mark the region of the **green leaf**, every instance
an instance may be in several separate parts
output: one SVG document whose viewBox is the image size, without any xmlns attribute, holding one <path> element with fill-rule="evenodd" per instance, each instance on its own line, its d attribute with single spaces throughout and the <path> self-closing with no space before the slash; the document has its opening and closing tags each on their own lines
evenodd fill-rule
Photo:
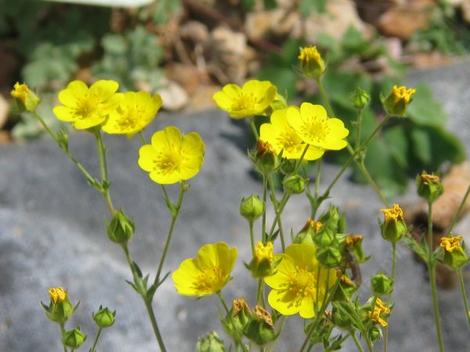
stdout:
<svg viewBox="0 0 470 352">
<path fill-rule="evenodd" d="M 398 125 L 387 129 L 383 132 L 383 136 L 385 143 L 389 146 L 391 155 L 400 167 L 404 169 L 408 169 L 408 161 L 407 157 L 409 154 L 409 141 L 407 136 L 403 125 Z"/>
<path fill-rule="evenodd" d="M 352 107 L 351 97 L 356 87 L 360 86 L 363 90 L 368 91 L 371 89 L 372 81 L 368 76 L 358 73 L 349 73 L 338 71 L 328 71 L 324 78 L 323 82 L 325 89 L 330 95 L 331 101 L 346 107 Z"/>
<path fill-rule="evenodd" d="M 301 14 L 306 17 L 310 15 L 311 12 L 323 13 L 327 10 L 326 9 L 327 0 L 301 0 L 299 4 L 299 8 L 298 9 Z"/>
<path fill-rule="evenodd" d="M 416 87 L 416 92 L 411 103 L 407 109 L 407 114 L 412 121 L 421 125 L 441 127 L 446 123 L 446 115 L 440 103 L 435 99 L 431 90 L 427 85 L 421 84 Z"/>
</svg>

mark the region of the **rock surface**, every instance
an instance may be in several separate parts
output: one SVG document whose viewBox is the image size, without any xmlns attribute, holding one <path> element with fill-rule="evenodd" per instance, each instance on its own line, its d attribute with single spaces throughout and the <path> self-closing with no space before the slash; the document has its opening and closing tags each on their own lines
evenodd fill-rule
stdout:
<svg viewBox="0 0 470 352">
<path fill-rule="evenodd" d="M 1 146 L 0 163 L 0 351 L 30 351 L 41 352 L 60 351 L 58 328 L 47 321 L 39 305 L 40 300 L 48 302 L 47 287 L 66 286 L 73 301 L 81 300 L 81 305 L 72 321 L 93 338 L 94 328 L 90 315 L 101 303 L 118 311 L 116 326 L 105 332 L 99 348 L 102 352 L 157 351 L 142 302 L 125 282 L 130 276 L 120 249 L 108 241 L 104 232 L 104 219 L 107 215 L 103 201 L 51 142 L 45 138 L 29 144 Z M 185 131 L 198 130 L 207 144 L 206 160 L 203 170 L 191 183 L 165 270 L 174 270 L 182 259 L 193 255 L 200 244 L 222 240 L 239 247 L 239 258 L 233 280 L 224 292 L 228 299 L 242 295 L 252 297 L 255 288 L 241 262 L 249 260 L 247 225 L 238 214 L 240 196 L 260 191 L 260 186 L 250 175 L 250 165 L 245 156 L 247 132 L 242 124 L 231 121 L 221 112 L 212 111 L 184 116 L 161 115 L 149 132 L 168 124 L 176 124 Z M 107 139 L 112 187 L 115 203 L 133 217 L 137 225 L 137 233 L 131 244 L 131 252 L 146 272 L 153 272 L 157 265 L 168 223 L 168 215 L 162 201 L 159 187 L 149 181 L 135 164 L 139 141 L 116 137 Z M 415 264 L 407 249 L 399 247 L 398 280 L 394 296 L 397 304 L 391 319 L 391 351 L 437 351 L 433 330 L 431 303 L 428 286 L 421 267 Z M 215 297 L 196 300 L 175 295 L 171 280 L 166 280 L 157 295 L 155 309 L 169 351 L 193 351 L 197 337 L 214 329 L 222 333 L 217 320 L 220 312 Z M 377 224 L 380 204 L 370 189 L 350 183 L 344 177 L 332 195 L 332 200 L 347 212 L 349 231 L 364 234 L 366 251 L 376 255 L 365 267 L 364 277 L 390 266 L 389 246 L 380 237 Z M 464 64 L 436 71 L 415 73 L 410 76 L 410 82 L 425 81 L 430 84 L 449 114 L 449 126 L 464 142 L 470 153 L 469 92 L 470 65 Z M 468 334 L 458 291 L 440 293 L 447 351 L 463 351 L 468 345 Z M 71 137 L 71 150 L 93 171 L 98 172 L 92 136 L 78 132 Z M 305 221 L 310 209 L 301 196 L 293 199 L 286 210 L 285 227 L 297 230 Z M 295 321 L 290 323 L 277 351 L 297 351 L 303 339 L 302 325 Z M 336 167 L 326 166 L 323 178 L 325 182 L 335 174 Z M 346 345 L 344 351 L 356 351 L 352 345 Z M 468 221 L 460 225 L 469 231 L 470 225 Z M 364 282 L 363 293 L 367 294 L 368 283 Z"/>
</svg>

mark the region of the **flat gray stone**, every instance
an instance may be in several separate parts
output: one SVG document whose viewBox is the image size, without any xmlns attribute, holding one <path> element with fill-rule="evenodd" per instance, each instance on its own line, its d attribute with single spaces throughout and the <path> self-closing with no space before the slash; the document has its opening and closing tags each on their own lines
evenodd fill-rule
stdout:
<svg viewBox="0 0 470 352">
<path fill-rule="evenodd" d="M 105 205 L 99 194 L 88 186 L 83 178 L 52 142 L 46 138 L 28 144 L 2 146 L 0 159 L 0 351 L 24 351 L 47 352 L 60 350 L 58 328 L 47 320 L 38 302 L 48 302 L 47 288 L 53 286 L 67 287 L 72 301 L 80 300 L 81 304 L 72 322 L 81 326 L 92 341 L 95 329 L 90 313 L 102 304 L 118 310 L 116 325 L 105 332 L 99 352 L 157 351 L 142 301 L 125 282 L 131 276 L 120 249 L 105 237 L 104 219 L 108 217 Z M 174 270 L 183 259 L 194 255 L 199 246 L 208 242 L 225 241 L 239 248 L 239 255 L 233 279 L 223 291 L 228 300 L 241 296 L 254 297 L 255 285 L 242 263 L 250 260 L 247 223 L 238 215 L 240 197 L 254 192 L 261 193 L 261 185 L 250 176 L 250 164 L 245 155 L 247 140 L 243 124 L 231 121 L 223 112 L 210 111 L 202 113 L 183 115 L 161 115 L 147 133 L 168 124 L 175 124 L 185 131 L 197 130 L 206 142 L 205 164 L 200 174 L 192 180 L 175 233 L 165 270 Z M 169 219 L 158 185 L 152 183 L 136 164 L 139 140 L 107 136 L 112 194 L 116 205 L 126 211 L 136 222 L 137 232 L 130 246 L 132 254 L 146 272 L 154 272 L 160 256 Z M 399 247 L 398 279 L 394 295 L 395 307 L 391 320 L 391 338 L 390 351 L 438 351 L 435 339 L 429 288 L 421 266 L 417 265 L 407 249 Z M 215 296 L 197 300 L 176 295 L 171 280 L 167 280 L 158 291 L 154 306 L 169 351 L 192 351 L 198 336 L 215 329 L 223 335 L 218 322 L 221 312 Z M 344 176 L 333 192 L 331 202 L 342 207 L 347 215 L 349 232 L 364 233 L 366 252 L 376 256 L 364 266 L 364 277 L 390 267 L 390 246 L 382 240 L 377 226 L 381 205 L 372 191 L 366 187 L 352 184 Z M 422 80 L 429 83 L 449 114 L 449 126 L 464 142 L 470 151 L 469 97 L 470 65 L 463 64 L 436 71 L 411 74 L 411 82 Z M 440 296 L 447 351 L 463 351 L 467 348 L 469 335 L 459 294 L 455 291 L 441 291 Z M 85 133 L 74 133 L 71 138 L 71 149 L 93 172 L 98 172 L 95 146 L 92 136 Z M 302 227 L 309 213 L 308 204 L 302 196 L 292 198 L 286 210 L 284 226 L 296 230 Z M 303 339 L 302 325 L 295 319 L 288 323 L 286 333 L 282 336 L 278 351 L 297 351 Z M 326 165 L 322 179 L 324 187 L 337 172 L 337 167 Z M 368 293 L 368 282 L 364 282 L 361 292 L 365 298 Z M 350 343 L 343 350 L 356 350 Z"/>
</svg>

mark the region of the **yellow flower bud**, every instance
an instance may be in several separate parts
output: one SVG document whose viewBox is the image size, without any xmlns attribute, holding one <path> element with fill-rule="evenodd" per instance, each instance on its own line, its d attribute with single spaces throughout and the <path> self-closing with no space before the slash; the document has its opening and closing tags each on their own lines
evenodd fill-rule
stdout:
<svg viewBox="0 0 470 352">
<path fill-rule="evenodd" d="M 375 303 L 371 311 L 369 311 L 369 318 L 375 322 L 383 327 L 387 327 L 388 326 L 388 322 L 386 320 L 391 311 L 389 306 L 384 303 L 381 299 L 377 297 L 375 301 Z"/>
<path fill-rule="evenodd" d="M 56 288 L 49 288 L 48 292 L 52 303 L 56 304 L 63 303 L 67 298 L 67 292 L 62 287 L 58 287 Z"/>
<path fill-rule="evenodd" d="M 398 204 L 393 204 L 392 208 L 381 209 L 384 215 L 384 221 L 381 225 L 382 235 L 384 239 L 393 243 L 394 243 L 401 239 L 408 231 L 404 218 L 404 212 Z"/>
<path fill-rule="evenodd" d="M 433 202 L 443 194 L 444 189 L 439 176 L 433 174 L 429 174 L 424 171 L 419 175 L 417 176 L 416 181 L 418 195 L 422 197 L 428 201 Z"/>
<path fill-rule="evenodd" d="M 411 103 L 413 95 L 416 93 L 416 89 L 412 88 L 408 88 L 404 86 L 400 86 L 394 85 L 391 92 L 383 102 L 385 110 L 389 115 L 400 116 L 404 116 L 406 111 L 407 106 Z"/>
<path fill-rule="evenodd" d="M 325 69 L 325 64 L 319 52 L 315 46 L 308 47 L 300 48 L 298 58 L 302 71 L 307 77 L 312 78 L 318 78 L 324 73 Z"/>
<path fill-rule="evenodd" d="M 33 112 L 37 109 L 36 108 L 40 101 L 39 97 L 29 89 L 29 87 L 25 84 L 21 84 L 17 82 L 14 86 L 14 89 L 10 91 L 11 96 L 21 103 L 22 106 L 26 111 Z"/>
</svg>

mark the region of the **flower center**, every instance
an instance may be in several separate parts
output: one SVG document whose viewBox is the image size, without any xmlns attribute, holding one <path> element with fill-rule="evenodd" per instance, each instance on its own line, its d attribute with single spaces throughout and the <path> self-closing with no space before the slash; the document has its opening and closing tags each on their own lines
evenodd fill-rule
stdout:
<svg viewBox="0 0 470 352">
<path fill-rule="evenodd" d="M 198 277 L 194 284 L 194 289 L 201 291 L 212 291 L 216 287 L 223 284 L 225 277 L 224 273 L 221 267 L 215 266 L 203 270 L 198 276 Z"/>
<path fill-rule="evenodd" d="M 301 131 L 304 135 L 308 141 L 315 143 L 320 143 L 325 140 L 328 135 L 330 131 L 326 119 L 310 118 L 305 121 L 301 127 Z M 311 144 L 313 143 L 308 143 Z"/>
<path fill-rule="evenodd" d="M 179 154 L 174 151 L 160 154 L 154 161 L 154 169 L 164 174 L 170 174 L 178 171 L 181 165 L 181 158 Z"/>
<path fill-rule="evenodd" d="M 253 94 L 249 93 L 241 92 L 239 96 L 235 99 L 234 100 L 232 104 L 232 110 L 238 111 L 245 110 L 253 109 L 253 107 L 257 104 L 257 100 L 255 96 Z"/>
<path fill-rule="evenodd" d="M 90 97 L 85 97 L 85 98 L 79 101 L 78 105 L 75 110 L 75 113 L 79 119 L 84 119 L 88 118 L 95 112 L 98 105 L 98 102 Z"/>
<path fill-rule="evenodd" d="M 315 286 L 315 279 L 313 273 L 308 271 L 303 268 L 297 267 L 295 272 L 292 273 L 288 280 L 287 286 L 287 291 L 293 296 L 296 301 L 301 301 L 305 297 L 313 297 L 316 291 Z"/>
<path fill-rule="evenodd" d="M 300 147 L 301 140 L 299 138 L 296 134 L 289 131 L 283 131 L 283 133 L 280 133 L 277 138 L 278 143 L 287 151 L 289 152 L 293 152 L 297 151 Z"/>
</svg>

